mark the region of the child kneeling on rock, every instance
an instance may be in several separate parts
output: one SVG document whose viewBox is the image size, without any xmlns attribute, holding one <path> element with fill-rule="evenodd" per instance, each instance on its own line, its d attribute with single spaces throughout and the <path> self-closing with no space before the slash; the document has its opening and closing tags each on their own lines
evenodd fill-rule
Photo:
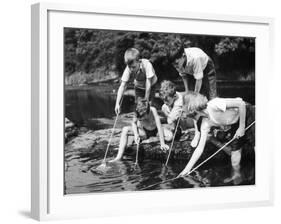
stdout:
<svg viewBox="0 0 281 224">
<path fill-rule="evenodd" d="M 230 143 L 231 151 L 230 155 L 231 157 L 231 162 L 233 173 L 231 177 L 226 179 L 225 182 L 233 181 L 234 184 L 239 184 L 242 180 L 240 171 L 241 151 L 243 147 L 245 151 L 249 149 L 245 147 L 246 142 L 253 141 L 254 135 L 254 130 L 253 125 L 245 134 L 245 126 L 248 125 L 253 124 L 255 117 L 255 111 L 253 106 L 245 103 L 241 98 L 215 98 L 209 101 L 208 101 L 206 97 L 196 92 L 188 92 L 183 98 L 184 103 L 183 110 L 184 116 L 188 116 L 193 118 L 198 121 L 198 126 L 201 133 L 199 142 L 191 158 L 183 171 L 178 176 L 184 176 L 188 174 L 203 153 L 209 132 L 214 128 L 222 128 L 228 126 L 229 139 L 236 138 Z"/>
<path fill-rule="evenodd" d="M 159 135 L 160 144 L 160 148 L 165 151 L 169 149 L 169 146 L 165 144 L 164 135 L 164 131 L 161 125 L 160 119 L 158 114 L 156 108 L 152 107 L 147 100 L 143 99 L 139 99 L 136 108 L 135 115 L 133 119 L 132 126 L 127 126 L 123 128 L 121 135 L 120 143 L 117 155 L 115 159 L 110 161 L 111 162 L 117 161 L 121 159 L 123 155 L 128 142 L 128 137 L 132 131 L 134 133 L 134 139 L 136 144 L 140 144 L 141 140 L 148 139 L 151 137 L 155 137 Z"/>
<path fill-rule="evenodd" d="M 166 133 L 165 134 L 167 141 L 173 140 L 172 139 L 175 132 L 175 139 L 179 139 L 181 136 L 182 132 L 180 126 L 176 127 L 178 121 L 181 117 L 183 102 L 183 98 L 182 94 L 176 91 L 176 87 L 174 83 L 166 80 L 161 83 L 160 92 L 160 96 L 164 103 L 162 106 L 162 110 L 165 115 L 167 118 L 167 124 L 163 126 L 166 128 L 164 129 Z"/>
</svg>

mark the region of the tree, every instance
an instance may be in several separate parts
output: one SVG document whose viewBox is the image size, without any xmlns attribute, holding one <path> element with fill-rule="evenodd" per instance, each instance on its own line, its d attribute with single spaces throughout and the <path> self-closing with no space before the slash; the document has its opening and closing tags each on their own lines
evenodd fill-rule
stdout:
<svg viewBox="0 0 281 224">
<path fill-rule="evenodd" d="M 65 53 L 65 73 L 67 77 L 75 72 L 92 73 L 103 71 L 105 74 L 111 71 L 121 76 L 125 67 L 124 60 L 124 54 L 127 49 L 133 47 L 137 48 L 140 52 L 142 57 L 150 60 L 153 64 L 159 79 L 174 79 L 178 78 L 178 73 L 172 65 L 170 59 L 171 54 L 181 43 L 185 47 L 199 47 L 205 51 L 214 61 L 219 73 L 224 74 L 221 76 L 232 76 L 228 74 L 235 70 L 240 70 L 246 71 L 254 70 L 255 64 L 255 38 L 230 37 L 182 34 L 143 32 L 137 32 L 117 31 L 103 30 L 66 28 L 64 33 Z"/>
</svg>

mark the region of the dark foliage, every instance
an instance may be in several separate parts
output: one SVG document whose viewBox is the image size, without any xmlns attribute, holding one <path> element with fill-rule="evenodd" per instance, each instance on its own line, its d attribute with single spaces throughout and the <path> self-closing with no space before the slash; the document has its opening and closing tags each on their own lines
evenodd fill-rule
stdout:
<svg viewBox="0 0 281 224">
<path fill-rule="evenodd" d="M 172 65 L 169 59 L 171 54 L 182 42 L 184 47 L 191 47 L 193 46 L 202 48 L 215 62 L 219 74 L 219 78 L 226 79 L 238 79 L 242 77 L 246 79 L 250 72 L 254 74 L 255 60 L 255 42 L 254 38 L 229 37 L 200 35 L 177 34 L 161 33 L 135 32 L 98 30 L 85 29 L 65 28 L 65 72 L 66 76 L 70 76 L 75 72 L 82 72 L 82 74 L 93 74 L 96 72 L 107 74 L 109 72 L 113 72 L 120 76 L 125 68 L 124 59 L 124 53 L 128 48 L 133 47 L 137 48 L 141 53 L 141 57 L 149 59 L 153 64 L 159 79 L 174 79 L 178 78 L 178 73 Z"/>
</svg>

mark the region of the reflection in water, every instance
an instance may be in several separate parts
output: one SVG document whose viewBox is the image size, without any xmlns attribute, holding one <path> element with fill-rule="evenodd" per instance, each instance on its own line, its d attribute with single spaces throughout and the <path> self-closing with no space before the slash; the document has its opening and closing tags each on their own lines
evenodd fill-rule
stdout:
<svg viewBox="0 0 281 224">
<path fill-rule="evenodd" d="M 66 194 L 78 193 L 101 192 L 132 191 L 139 190 L 156 183 L 160 183 L 160 184 L 148 189 L 166 189 L 189 188 L 215 186 L 231 186 L 232 184 L 226 184 L 223 182 L 225 178 L 229 177 L 231 173 L 231 167 L 229 163 L 209 166 L 204 166 L 194 173 L 189 177 L 177 179 L 171 182 L 161 183 L 163 181 L 176 177 L 186 164 L 182 162 L 172 163 L 166 167 L 161 161 L 146 159 L 140 161 L 139 165 L 135 166 L 134 156 L 125 156 L 123 160 L 113 163 L 106 163 L 106 169 L 100 170 L 97 168 L 102 164 L 102 159 L 96 159 L 91 161 L 87 160 L 85 164 L 77 159 L 73 159 L 67 169 L 65 178 L 66 182 Z M 243 166 L 242 173 L 244 180 L 241 184 L 254 184 L 254 164 L 247 164 Z M 83 171 L 79 168 L 86 164 L 90 164 L 88 169 Z"/>
<path fill-rule="evenodd" d="M 95 130 L 105 128 L 110 128 L 112 121 L 112 119 L 115 115 L 114 109 L 116 98 L 115 88 L 117 89 L 118 87 L 113 88 L 112 86 L 97 86 L 93 88 L 68 89 L 65 93 L 65 116 L 70 120 L 79 126 L 85 126 L 91 129 Z M 125 113 L 132 111 L 134 101 L 134 97 L 124 96 L 122 107 L 122 112 Z"/>
</svg>

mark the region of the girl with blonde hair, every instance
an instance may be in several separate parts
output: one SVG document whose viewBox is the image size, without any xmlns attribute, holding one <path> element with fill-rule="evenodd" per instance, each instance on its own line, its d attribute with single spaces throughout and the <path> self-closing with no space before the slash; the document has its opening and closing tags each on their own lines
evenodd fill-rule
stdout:
<svg viewBox="0 0 281 224">
<path fill-rule="evenodd" d="M 192 118 L 197 121 L 200 132 L 200 138 L 196 148 L 191 158 L 185 168 L 180 174 L 179 176 L 184 176 L 189 173 L 202 154 L 204 150 L 208 135 L 213 128 L 218 128 L 227 129 L 227 135 L 229 140 L 234 137 L 236 139 L 230 144 L 231 150 L 231 163 L 233 170 L 232 176 L 225 181 L 227 182 L 232 181 L 236 184 L 238 184 L 242 181 L 240 172 L 241 150 L 247 141 L 254 141 L 254 130 L 253 126 L 249 129 L 245 136 L 245 126 L 248 125 L 255 120 L 255 110 L 254 106 L 247 104 L 240 98 L 215 98 L 209 101 L 208 102 L 207 98 L 199 93 L 193 92 L 189 92 L 183 96 L 183 116 Z M 225 142 L 227 139 L 223 139 Z"/>
</svg>

